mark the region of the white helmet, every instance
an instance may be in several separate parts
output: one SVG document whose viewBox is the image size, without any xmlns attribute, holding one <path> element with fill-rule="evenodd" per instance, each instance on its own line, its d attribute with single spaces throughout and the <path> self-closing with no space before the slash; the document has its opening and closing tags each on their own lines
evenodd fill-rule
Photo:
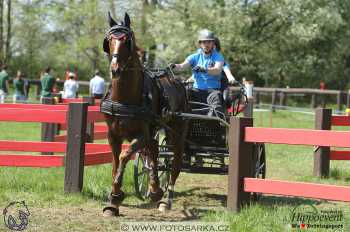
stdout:
<svg viewBox="0 0 350 232">
<path fill-rule="evenodd" d="M 200 30 L 198 34 L 198 42 L 205 41 L 215 41 L 215 36 L 213 32 L 207 29 L 202 29 L 204 30 Z"/>
</svg>

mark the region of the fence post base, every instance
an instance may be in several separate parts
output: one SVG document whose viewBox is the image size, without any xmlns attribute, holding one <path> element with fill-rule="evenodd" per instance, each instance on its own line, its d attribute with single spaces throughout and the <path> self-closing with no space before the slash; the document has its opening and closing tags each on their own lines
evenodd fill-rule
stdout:
<svg viewBox="0 0 350 232">
<path fill-rule="evenodd" d="M 314 167 L 313 172 L 314 176 L 321 177 L 328 177 L 329 175 L 330 159 L 330 147 L 318 147 L 314 153 Z M 322 109 L 317 109 L 315 113 L 315 129 L 318 130 L 330 130 L 331 128 L 331 124 L 332 110 L 330 109 L 326 109 L 320 108 Z"/>
<path fill-rule="evenodd" d="M 91 122 L 87 124 L 87 130 L 86 128 L 87 137 L 86 139 L 88 143 L 93 143 L 94 141 L 94 122 Z M 83 102 L 85 102 L 89 103 L 89 106 L 93 106 L 95 105 L 95 101 L 94 97 L 88 96 L 89 97 L 84 96 L 83 98 Z"/>
<path fill-rule="evenodd" d="M 81 192 L 83 186 L 84 166 L 85 151 L 86 133 L 87 116 L 88 108 L 88 103 L 70 103 L 67 114 L 67 144 L 65 162 L 65 172 L 64 191 L 68 193 L 75 192 Z"/>
<path fill-rule="evenodd" d="M 239 212 L 242 206 L 243 205 L 249 203 L 250 199 L 250 193 L 244 191 L 244 177 L 252 177 L 251 168 L 253 147 L 253 143 L 248 143 L 244 141 L 245 133 L 245 127 L 249 127 L 253 126 L 253 118 L 235 117 L 231 117 L 230 121 L 229 138 L 229 153 L 230 153 L 228 173 L 228 186 L 227 205 L 228 209 L 235 212 Z"/>
<path fill-rule="evenodd" d="M 41 123 L 41 141 L 49 142 L 53 142 L 56 134 L 57 134 L 58 124 L 50 123 Z M 49 97 L 43 97 L 41 103 L 44 104 L 52 105 L 55 103 L 53 98 Z M 53 155 L 53 152 L 43 152 L 40 154 L 45 155 Z"/>
</svg>

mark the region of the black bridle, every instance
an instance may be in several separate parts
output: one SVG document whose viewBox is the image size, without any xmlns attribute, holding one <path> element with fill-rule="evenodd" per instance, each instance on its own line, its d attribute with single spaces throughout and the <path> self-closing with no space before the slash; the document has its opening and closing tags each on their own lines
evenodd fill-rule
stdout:
<svg viewBox="0 0 350 232">
<path fill-rule="evenodd" d="M 124 40 L 127 47 L 130 53 L 134 50 L 133 44 L 134 44 L 133 38 L 133 34 L 132 30 L 128 27 L 121 25 L 118 24 L 110 28 L 107 33 L 103 44 L 104 52 L 107 53 L 111 61 L 114 58 L 118 61 L 120 57 L 120 54 L 116 53 L 110 54 L 110 49 L 109 44 L 111 39 L 114 38 L 118 40 Z M 138 69 L 140 68 L 135 68 L 129 67 L 132 57 L 130 54 L 127 60 L 124 65 L 119 68 L 119 72 L 122 72 L 126 70 L 133 70 Z"/>
</svg>

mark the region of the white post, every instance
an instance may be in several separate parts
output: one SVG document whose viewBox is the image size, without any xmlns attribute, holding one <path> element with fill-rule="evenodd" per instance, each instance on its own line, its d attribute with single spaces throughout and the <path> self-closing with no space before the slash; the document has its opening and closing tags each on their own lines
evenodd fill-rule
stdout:
<svg viewBox="0 0 350 232">
<path fill-rule="evenodd" d="M 252 81 L 245 81 L 244 83 L 247 96 L 248 99 L 252 99 L 253 97 L 253 92 L 254 82 Z"/>
</svg>

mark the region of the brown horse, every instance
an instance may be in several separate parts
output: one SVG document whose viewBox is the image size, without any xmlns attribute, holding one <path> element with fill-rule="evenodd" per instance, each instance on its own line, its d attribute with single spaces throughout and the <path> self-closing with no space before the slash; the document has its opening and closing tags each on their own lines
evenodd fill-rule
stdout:
<svg viewBox="0 0 350 232">
<path fill-rule="evenodd" d="M 116 23 L 109 13 L 108 17 L 110 28 L 104 41 L 104 51 L 109 55 L 111 84 L 109 91 L 101 104 L 101 111 L 104 112 L 108 128 L 108 139 L 113 153 L 112 190 L 109 196 L 110 205 L 104 208 L 103 212 L 104 216 L 117 216 L 119 212 L 119 207 L 123 200 L 122 182 L 124 170 L 128 161 L 135 152 L 141 151 L 148 160 L 151 168 L 149 189 L 151 202 L 157 202 L 160 210 L 170 209 L 172 200 L 173 188 L 180 171 L 185 138 L 187 130 L 187 122 L 163 112 L 186 112 L 188 106 L 186 92 L 180 82 L 170 77 L 167 73 L 157 78 L 151 78 L 140 62 L 134 35 L 130 26 L 130 18 L 126 12 L 123 22 Z M 158 141 L 154 140 L 157 129 L 166 127 L 167 143 L 174 145 L 174 154 L 167 198 L 162 199 L 164 193 L 160 187 L 157 170 L 158 148 Z M 127 151 L 121 151 L 121 145 L 124 140 L 130 141 L 130 145 Z"/>
</svg>

